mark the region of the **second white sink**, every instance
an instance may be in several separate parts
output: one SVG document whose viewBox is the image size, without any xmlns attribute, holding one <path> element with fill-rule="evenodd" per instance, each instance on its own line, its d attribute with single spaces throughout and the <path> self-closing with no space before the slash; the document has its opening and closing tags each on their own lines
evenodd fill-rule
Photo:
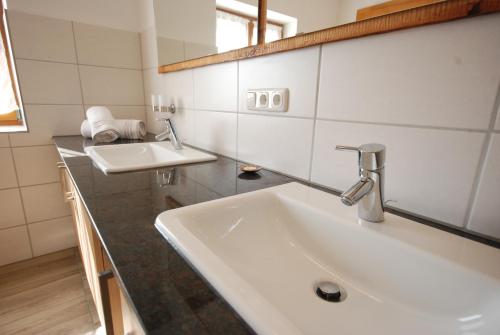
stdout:
<svg viewBox="0 0 500 335">
<path fill-rule="evenodd" d="M 106 173 L 111 172 L 119 172 L 183 164 L 195 163 L 199 162 L 217 160 L 216 156 L 185 146 L 180 150 L 175 150 L 170 142 L 148 142 L 144 143 L 138 143 L 111 145 L 85 147 L 85 151 L 98 167 Z"/>
</svg>

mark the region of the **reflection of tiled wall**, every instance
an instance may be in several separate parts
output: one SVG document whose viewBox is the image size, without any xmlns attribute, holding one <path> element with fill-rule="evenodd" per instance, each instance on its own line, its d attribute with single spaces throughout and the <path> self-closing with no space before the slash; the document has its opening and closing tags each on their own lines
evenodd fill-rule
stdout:
<svg viewBox="0 0 500 335">
<path fill-rule="evenodd" d="M 79 134 L 80 125 L 84 118 L 84 109 L 96 104 L 109 106 L 116 118 L 126 118 L 145 119 L 140 40 L 138 33 L 10 11 L 9 22 L 19 78 L 30 133 L 20 134 L 0 135 L 0 265 L 60 250 L 75 245 L 69 207 L 63 202 L 56 163 L 58 157 L 51 140 L 52 135 L 68 135 Z"/>
<path fill-rule="evenodd" d="M 333 150 L 336 144 L 357 145 L 368 142 L 379 142 L 387 145 L 387 199 L 395 200 L 394 207 L 500 238 L 500 174 L 500 119 L 497 115 L 500 102 L 500 41 L 497 37 L 500 26 L 500 13 L 486 16 L 345 41 L 301 50 L 161 75 L 144 65 L 145 95 L 163 93 L 180 108 L 174 118 L 182 138 L 188 143 L 257 164 L 342 191 L 356 180 L 356 155 Z M 246 110 L 246 90 L 250 88 L 271 88 L 286 87 L 290 89 L 290 109 L 286 114 L 255 112 Z M 143 40 L 143 62 L 154 63 L 154 44 L 145 31 Z M 149 129 L 155 133 L 160 129 L 148 107 Z"/>
</svg>

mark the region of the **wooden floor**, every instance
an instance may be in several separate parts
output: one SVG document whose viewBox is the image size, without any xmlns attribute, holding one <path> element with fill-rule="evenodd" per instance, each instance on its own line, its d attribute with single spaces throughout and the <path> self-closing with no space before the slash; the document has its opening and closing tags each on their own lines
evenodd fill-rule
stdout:
<svg viewBox="0 0 500 335">
<path fill-rule="evenodd" d="M 25 334 L 50 335 L 59 334 L 92 335 L 102 333 L 96 313 L 80 261 L 78 252 L 76 248 L 70 249 L 21 262 L 0 267 L 0 334 Z"/>
</svg>

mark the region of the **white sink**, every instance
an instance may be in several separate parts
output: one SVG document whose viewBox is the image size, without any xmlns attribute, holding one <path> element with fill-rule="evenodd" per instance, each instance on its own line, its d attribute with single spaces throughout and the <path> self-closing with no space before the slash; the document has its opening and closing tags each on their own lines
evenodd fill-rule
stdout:
<svg viewBox="0 0 500 335">
<path fill-rule="evenodd" d="M 441 334 L 500 334 L 500 250 L 386 213 L 386 222 L 373 223 L 357 220 L 355 208 L 342 205 L 338 197 L 294 182 L 280 186 L 172 210 L 159 214 L 155 226 L 197 269 L 254 329 L 258 334 Z M 345 290 L 345 300 L 337 303 L 321 300 L 314 292 L 315 285 L 323 280 L 336 282 Z"/>
<path fill-rule="evenodd" d="M 85 152 L 94 162 L 98 167 L 106 173 L 111 172 L 119 172 L 183 164 L 193 163 L 216 160 L 216 156 L 185 146 L 180 150 L 175 150 L 170 142 L 147 142 L 145 143 L 138 143 L 111 145 L 93 146 L 85 148 Z"/>
</svg>

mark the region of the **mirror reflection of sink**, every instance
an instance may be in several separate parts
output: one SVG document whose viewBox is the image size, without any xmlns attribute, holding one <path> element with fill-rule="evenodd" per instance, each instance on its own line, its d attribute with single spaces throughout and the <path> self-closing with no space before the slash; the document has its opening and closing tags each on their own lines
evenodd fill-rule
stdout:
<svg viewBox="0 0 500 335">
<path fill-rule="evenodd" d="M 119 172 L 183 164 L 193 163 L 216 160 L 216 156 L 185 146 L 180 150 L 174 149 L 171 143 L 166 141 L 162 142 L 153 142 L 139 143 L 108 145 L 85 147 L 85 152 L 101 170 L 106 173 L 113 172 Z"/>
<path fill-rule="evenodd" d="M 385 223 L 371 223 L 358 220 L 355 208 L 345 207 L 336 196 L 296 183 L 292 183 L 168 211 L 159 215 L 155 225 L 165 238 L 169 240 L 259 334 L 496 334 L 500 328 L 500 250 L 387 213 Z M 320 282 L 334 282 L 343 289 L 343 299 L 336 303 L 324 301 L 314 291 Z"/>
</svg>

